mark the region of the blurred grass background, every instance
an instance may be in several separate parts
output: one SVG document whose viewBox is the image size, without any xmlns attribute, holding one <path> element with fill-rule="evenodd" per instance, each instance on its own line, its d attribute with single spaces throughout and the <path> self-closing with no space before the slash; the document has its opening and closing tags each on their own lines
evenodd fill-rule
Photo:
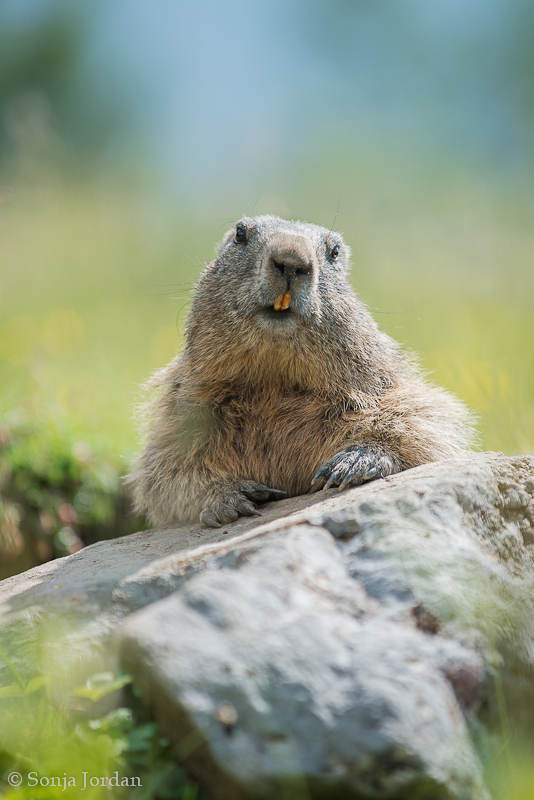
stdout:
<svg viewBox="0 0 534 800">
<path fill-rule="evenodd" d="M 22 410 L 35 419 L 49 416 L 69 422 L 79 438 L 123 458 L 125 467 L 136 446 L 131 414 L 138 386 L 151 371 L 165 364 L 179 348 L 193 284 L 203 264 L 214 255 L 215 245 L 234 216 L 251 211 L 230 199 L 228 219 L 200 219 L 183 208 L 175 216 L 144 199 L 140 189 L 103 188 L 86 183 L 58 184 L 52 188 L 33 187 L 6 199 L 0 219 L 0 247 L 2 304 L 0 322 L 0 399 L 3 413 Z M 284 203 L 273 197 L 255 202 L 255 213 L 276 212 L 332 226 L 336 210 L 330 199 L 343 189 L 347 198 L 335 221 L 353 248 L 352 282 L 384 329 L 421 355 L 424 364 L 438 382 L 454 390 L 481 414 L 482 446 L 511 453 L 534 451 L 534 316 L 532 312 L 534 232 L 531 224 L 530 197 L 504 196 L 483 182 L 444 175 L 427 185 L 413 184 L 409 175 L 391 176 L 395 165 L 388 165 L 388 174 L 347 162 L 345 186 L 329 186 L 329 164 L 318 177 L 303 176 L 283 188 Z"/>
<path fill-rule="evenodd" d="M 384 329 L 417 353 L 434 380 L 455 392 L 480 414 L 481 447 L 512 453 L 534 453 L 533 191 L 534 13 L 523 0 L 441 6 L 411 0 L 373 4 L 360 0 L 292 0 L 284 5 L 252 3 L 245 18 L 236 4 L 226 13 L 212 0 L 197 5 L 157 3 L 150 14 L 142 4 L 85 4 L 79 0 L 5 0 L 0 6 L 0 489 L 0 578 L 103 538 L 142 528 L 146 522 L 130 517 L 120 481 L 137 446 L 132 414 L 141 383 L 179 349 L 193 283 L 232 220 L 244 214 L 273 213 L 339 228 L 353 249 L 353 283 Z"/>
<path fill-rule="evenodd" d="M 60 0 L 0 0 L 0 579 L 103 538 L 143 529 L 145 521 L 130 517 L 121 479 L 138 444 L 132 413 L 143 381 L 179 349 L 193 284 L 232 220 L 244 214 L 274 213 L 339 229 L 353 249 L 352 283 L 385 330 L 417 353 L 434 380 L 458 394 L 479 414 L 481 448 L 534 454 L 534 9 L 527 0 L 451 0 L 446 5 L 420 0 L 297 0 L 243 5 L 206 0 L 196 3 Z M 531 745 L 503 734 L 486 761 L 496 798 L 523 800 L 534 798 Z M 73 734 L 68 725 L 58 738 L 61 754 Z M 29 725 L 37 740 L 48 728 Z M 54 750 L 54 769 L 67 768 Z M 13 765 L 13 754 L 7 751 L 1 766 Z"/>
</svg>

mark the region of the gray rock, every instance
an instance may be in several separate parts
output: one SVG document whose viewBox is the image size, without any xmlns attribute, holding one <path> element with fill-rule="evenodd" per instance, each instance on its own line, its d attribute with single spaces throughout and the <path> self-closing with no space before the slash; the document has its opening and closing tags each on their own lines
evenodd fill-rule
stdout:
<svg viewBox="0 0 534 800">
<path fill-rule="evenodd" d="M 301 797 L 484 798 L 480 764 L 471 737 L 481 711 L 490 718 L 494 678 L 515 687 L 527 709 L 533 686 L 533 459 L 485 455 L 425 466 L 345 494 L 245 538 L 214 548 L 198 573 L 190 573 L 178 593 L 131 616 L 122 627 L 122 658 L 194 775 L 203 782 L 212 798 L 276 798 L 300 785 Z M 145 580 L 156 570 L 175 571 L 179 562 L 172 556 L 145 570 Z"/>
<path fill-rule="evenodd" d="M 221 542 L 223 549 L 235 538 L 249 536 L 288 515 L 322 500 L 321 496 L 293 498 L 264 506 L 261 518 L 244 518 L 223 529 L 206 529 L 197 524 L 182 528 L 170 527 L 150 530 L 92 545 L 72 555 L 52 561 L 0 582 L 0 635 L 2 646 L 17 668 L 28 677 L 43 667 L 57 678 L 58 686 L 81 682 L 95 671 L 118 668 L 118 663 L 112 635 L 125 615 L 173 592 L 182 584 L 185 575 L 200 569 L 211 548 Z M 0 658 L 0 685 L 11 680 L 7 667 Z"/>
<path fill-rule="evenodd" d="M 0 630 L 19 666 L 29 660 L 38 643 L 48 659 L 65 665 L 64 632 L 83 672 L 116 664 L 118 645 L 122 660 L 169 735 L 179 756 L 215 800 L 287 798 L 375 798 L 469 800 L 487 797 L 475 743 L 497 714 L 493 688 L 496 682 L 507 692 L 510 713 L 517 721 L 534 699 L 534 459 L 488 453 L 429 465 L 342 493 L 334 491 L 268 505 L 261 520 L 241 520 L 222 531 L 203 531 L 198 527 L 152 531 L 104 543 L 0 583 Z"/>
<path fill-rule="evenodd" d="M 360 583 L 350 578 L 341 551 L 326 530 L 302 524 L 263 538 L 260 546 L 244 548 L 239 566 L 207 570 L 190 579 L 180 592 L 133 616 L 123 627 L 123 658 L 141 690 L 179 747 L 195 729 L 207 744 L 191 752 L 187 766 L 205 783 L 212 798 L 279 798 L 283 788 L 304 779 L 313 795 L 332 797 L 415 797 L 425 790 L 432 796 L 471 798 L 482 796 L 480 767 L 469 738 L 466 720 L 448 674 L 468 674 L 474 690 L 485 674 L 484 658 L 451 639 L 422 634 L 408 611 L 394 613 L 367 596 Z M 230 709 L 230 722 L 224 720 L 224 709 Z"/>
</svg>

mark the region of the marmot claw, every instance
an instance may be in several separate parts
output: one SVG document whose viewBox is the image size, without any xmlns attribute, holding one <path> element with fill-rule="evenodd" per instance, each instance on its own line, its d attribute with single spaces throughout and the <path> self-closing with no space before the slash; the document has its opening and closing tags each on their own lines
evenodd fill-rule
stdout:
<svg viewBox="0 0 534 800">
<path fill-rule="evenodd" d="M 312 491 L 325 490 L 337 485 L 340 491 L 350 486 L 356 486 L 374 479 L 385 477 L 399 470 L 390 456 L 382 450 L 369 446 L 356 446 L 350 447 L 331 458 L 315 475 L 312 480 L 311 487 Z"/>
<path fill-rule="evenodd" d="M 220 527 L 224 524 L 237 520 L 239 516 L 260 516 L 261 512 L 257 510 L 254 501 L 261 502 L 280 499 L 286 495 L 285 491 L 271 488 L 252 481 L 241 481 L 230 484 L 219 491 L 213 500 L 200 514 L 200 522 L 205 527 Z"/>
</svg>

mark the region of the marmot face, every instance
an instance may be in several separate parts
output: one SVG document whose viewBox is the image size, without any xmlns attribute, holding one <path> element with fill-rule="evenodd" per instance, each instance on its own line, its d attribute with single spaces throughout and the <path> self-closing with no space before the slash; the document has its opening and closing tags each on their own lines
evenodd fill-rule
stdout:
<svg viewBox="0 0 534 800">
<path fill-rule="evenodd" d="M 226 235 L 212 268 L 213 275 L 217 275 L 224 286 L 228 299 L 226 310 L 229 317 L 237 316 L 242 327 L 244 317 L 270 335 L 276 337 L 291 334 L 304 322 L 307 326 L 319 324 L 326 308 L 322 299 L 328 290 L 331 295 L 332 286 L 338 286 L 344 292 L 347 288 L 347 270 L 350 251 L 339 234 L 313 224 L 284 220 L 270 215 L 253 218 L 242 218 Z"/>
<path fill-rule="evenodd" d="M 309 223 L 285 220 L 274 216 L 243 218 L 226 234 L 216 257 L 199 278 L 187 325 L 186 346 L 183 355 L 191 379 L 213 402 L 233 385 L 247 386 L 247 391 L 262 392 L 269 386 L 298 387 L 315 393 L 351 396 L 356 389 L 374 395 L 395 380 L 391 372 L 398 373 L 397 345 L 381 333 L 350 285 L 347 276 L 350 250 L 339 234 Z"/>
</svg>

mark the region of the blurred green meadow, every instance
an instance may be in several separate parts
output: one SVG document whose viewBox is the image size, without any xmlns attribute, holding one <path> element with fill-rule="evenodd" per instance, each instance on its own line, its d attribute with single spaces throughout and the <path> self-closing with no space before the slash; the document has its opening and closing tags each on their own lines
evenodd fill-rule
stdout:
<svg viewBox="0 0 534 800">
<path fill-rule="evenodd" d="M 533 290 L 532 47 L 534 16 L 523 0 L 495 0 L 474 10 L 460 4 L 430 6 L 409 0 L 404 5 L 292 0 L 284 4 L 252 4 L 246 17 L 234 3 L 243 34 L 235 48 L 233 16 L 211 0 L 200 6 L 183 3 L 160 6 L 155 13 L 120 0 L 112 6 L 63 0 L 7 0 L 0 7 L 0 578 L 103 538 L 127 533 L 147 525 L 128 514 L 128 498 L 121 482 L 138 444 L 133 414 L 144 380 L 180 349 L 192 287 L 231 222 L 244 214 L 272 213 L 338 228 L 353 249 L 352 282 L 383 328 L 420 356 L 426 372 L 463 399 L 480 415 L 480 447 L 528 454 L 534 450 Z M 336 30 L 336 46 L 324 48 L 324 30 Z M 241 81 L 252 62 L 254 80 L 247 91 Z"/>
<path fill-rule="evenodd" d="M 137 445 L 132 413 L 142 383 L 153 370 L 164 365 L 180 347 L 193 284 L 233 218 L 253 211 L 229 198 L 227 219 L 189 214 L 186 207 L 169 209 L 138 187 L 112 188 L 88 184 L 17 188 L 4 196 L 0 220 L 0 407 L 4 414 L 21 414 L 69 427 L 75 439 L 121 458 L 124 472 Z M 534 232 L 530 224 L 532 200 L 518 192 L 507 196 L 478 181 L 439 175 L 425 185 L 410 183 L 409 176 L 392 178 L 348 160 L 343 203 L 336 215 L 335 188 L 328 183 L 328 164 L 312 179 L 299 176 L 277 197 L 259 198 L 254 213 L 277 213 L 340 228 L 353 250 L 352 284 L 385 330 L 417 353 L 435 381 L 453 390 L 480 414 L 481 447 L 511 453 L 534 453 L 534 317 L 532 313 Z"/>
<path fill-rule="evenodd" d="M 509 193 L 473 172 L 450 173 L 443 167 L 424 179 L 411 177 L 400 157 L 388 161 L 358 160 L 346 153 L 316 164 L 313 173 L 296 165 L 276 193 L 254 199 L 252 206 L 227 192 L 228 217 L 220 219 L 221 201 L 195 213 L 133 180 L 114 183 L 71 179 L 52 169 L 32 181 L 19 180 L 3 192 L 0 216 L 0 395 L 3 504 L 1 577 L 91 542 L 144 527 L 146 522 L 132 518 L 121 480 L 139 443 L 133 413 L 143 394 L 141 386 L 151 372 L 167 363 L 180 348 L 194 282 L 233 219 L 245 213 L 277 213 L 340 229 L 353 250 L 352 281 L 356 290 L 368 304 L 379 324 L 402 344 L 416 352 L 432 379 L 460 396 L 479 416 L 480 447 L 509 453 L 534 453 L 534 292 L 532 198 L 518 186 Z M 33 531 L 29 538 L 23 531 L 32 517 Z"/>
</svg>

